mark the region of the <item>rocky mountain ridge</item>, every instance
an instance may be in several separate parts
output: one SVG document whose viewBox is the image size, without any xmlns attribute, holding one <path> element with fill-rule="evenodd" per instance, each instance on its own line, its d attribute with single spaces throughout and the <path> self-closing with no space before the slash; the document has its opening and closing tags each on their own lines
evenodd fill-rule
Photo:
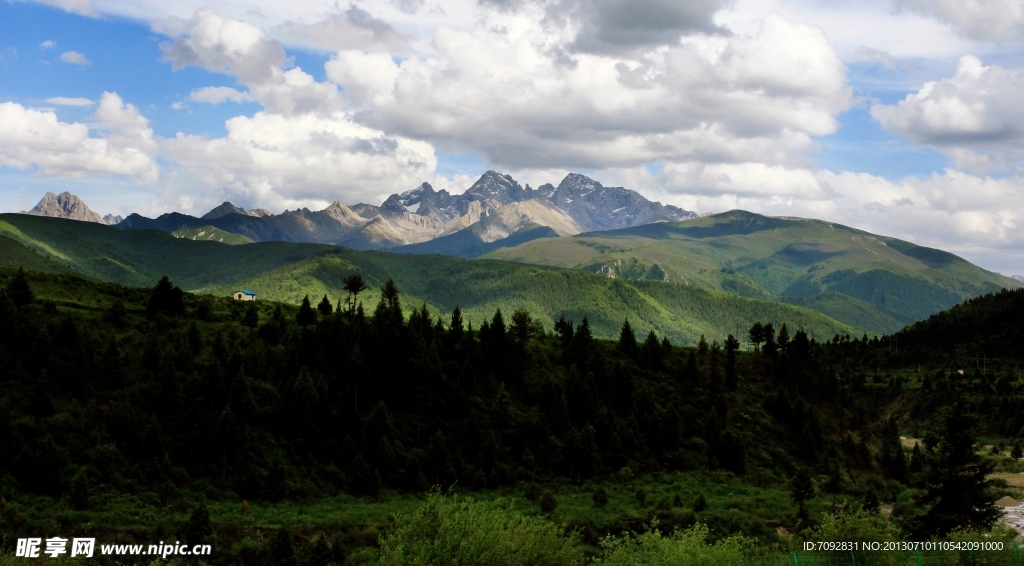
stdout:
<svg viewBox="0 0 1024 566">
<path fill-rule="evenodd" d="M 78 196 L 68 192 L 57 194 L 48 191 L 32 210 L 23 213 L 33 215 L 60 218 L 111 225 L 119 223 L 123 218 L 109 214 L 101 216 L 90 209 Z"/>
<path fill-rule="evenodd" d="M 402 194 L 393 194 L 379 206 L 362 203 L 350 206 L 338 201 L 321 211 L 311 211 L 305 208 L 274 215 L 262 209 L 246 210 L 226 202 L 199 218 L 172 212 L 151 220 L 134 213 L 117 227 L 127 229 L 156 229 L 172 232 L 191 226 L 208 225 L 245 236 L 255 241 L 278 241 L 331 243 L 359 249 L 398 250 L 409 253 L 443 253 L 468 257 L 483 244 L 494 244 L 530 228 L 530 237 L 568 236 L 585 231 L 614 229 L 661 221 L 681 220 L 696 217 L 695 213 L 648 200 L 637 192 L 620 187 L 606 187 L 583 175 L 569 174 L 556 187 L 546 184 L 537 189 L 522 185 L 510 176 L 488 171 L 462 194 L 454 195 L 445 190 L 435 191 L 428 182 Z M 438 240 L 467 230 L 457 238 L 435 242 L 426 252 L 412 245 Z M 535 230 L 545 226 L 550 230 Z"/>
</svg>

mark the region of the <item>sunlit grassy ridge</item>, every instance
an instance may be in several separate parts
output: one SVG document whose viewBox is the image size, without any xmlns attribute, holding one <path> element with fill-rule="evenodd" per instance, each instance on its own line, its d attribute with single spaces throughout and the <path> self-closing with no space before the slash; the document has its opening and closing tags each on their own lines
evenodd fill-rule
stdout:
<svg viewBox="0 0 1024 566">
<path fill-rule="evenodd" d="M 609 273 L 624 278 L 664 279 L 679 284 L 719 290 L 756 298 L 777 299 L 807 306 L 843 322 L 878 332 L 889 332 L 967 299 L 1003 288 L 1020 288 L 1020 282 L 981 269 L 952 254 L 825 221 L 767 217 L 742 211 L 731 212 L 678 222 L 653 224 L 613 231 L 588 233 L 569 238 L 546 238 L 491 252 L 483 257 Z M 658 265 L 656 278 L 643 270 Z"/>
<path fill-rule="evenodd" d="M 479 323 L 500 308 L 507 312 L 524 307 L 550 328 L 562 313 L 578 322 L 587 315 L 597 336 L 613 338 L 626 318 L 643 334 L 652 329 L 678 343 L 693 344 L 702 336 L 744 335 L 752 320 L 773 320 L 804 328 L 812 337 L 827 338 L 839 333 L 861 334 L 860 328 L 840 323 L 812 310 L 705 289 L 662 282 L 628 282 L 582 271 L 511 262 L 480 260 L 471 261 L 447 256 L 360 252 L 332 245 L 268 242 L 233 247 L 216 242 L 176 238 L 162 232 L 146 230 L 120 230 L 95 224 L 31 216 L 0 214 L 0 234 L 10 238 L 0 242 L 14 266 L 46 259 L 15 245 L 15 241 L 50 258 L 54 266 L 61 265 L 87 276 L 128 285 L 149 286 L 165 274 L 186 290 L 226 296 L 237 288 L 255 289 L 261 298 L 297 303 L 307 294 L 316 300 L 326 294 L 334 303 L 344 296 L 342 278 L 361 272 L 372 288 L 364 297 L 368 304 L 376 303 L 376 289 L 389 278 L 397 282 L 410 308 L 425 302 L 434 313 L 448 313 L 459 305 L 469 320 Z"/>
</svg>

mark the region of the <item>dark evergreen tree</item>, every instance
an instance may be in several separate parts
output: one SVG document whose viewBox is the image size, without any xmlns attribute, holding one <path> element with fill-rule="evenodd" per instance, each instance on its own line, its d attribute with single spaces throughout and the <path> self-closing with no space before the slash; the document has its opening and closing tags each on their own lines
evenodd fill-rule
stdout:
<svg viewBox="0 0 1024 566">
<path fill-rule="evenodd" d="M 333 311 L 333 307 L 326 294 L 325 294 L 322 299 L 317 308 L 321 316 L 325 318 L 331 315 Z"/>
<path fill-rule="evenodd" d="M 760 344 L 764 342 L 764 326 L 759 322 L 755 322 L 750 328 L 748 332 L 748 336 L 751 343 L 753 344 L 755 353 L 756 352 L 760 351 Z"/>
<path fill-rule="evenodd" d="M 696 514 L 702 512 L 708 508 L 708 504 L 705 497 L 703 493 L 699 493 L 696 497 L 693 504 L 693 510 Z"/>
<path fill-rule="evenodd" d="M 514 311 L 512 318 L 511 332 L 516 343 L 521 346 L 525 344 L 530 338 L 534 332 L 534 322 L 528 312 L 524 308 L 519 308 Z"/>
<path fill-rule="evenodd" d="M 629 359 L 636 359 L 638 352 L 638 344 L 634 333 L 627 318 L 624 322 L 621 328 L 618 344 L 618 351 Z"/>
<path fill-rule="evenodd" d="M 724 345 L 726 350 L 725 373 L 725 388 L 729 391 L 735 391 L 738 386 L 738 378 L 736 358 L 736 353 L 740 345 L 733 335 L 729 334 Z"/>
<path fill-rule="evenodd" d="M 213 533 L 209 513 L 205 505 L 200 505 L 192 511 L 188 520 L 184 526 L 180 536 L 187 545 L 208 544 Z"/>
<path fill-rule="evenodd" d="M 367 289 L 367 285 L 360 274 L 354 274 L 348 276 L 343 279 L 343 287 L 348 293 L 347 301 L 348 313 L 351 317 L 355 315 L 358 294 Z"/>
<path fill-rule="evenodd" d="M 788 348 L 790 343 L 790 335 L 786 324 L 784 322 L 779 331 L 777 341 L 778 348 L 781 354 L 785 354 L 788 352 Z"/>
<path fill-rule="evenodd" d="M 316 314 L 311 305 L 308 294 L 304 298 L 296 315 L 296 322 L 301 326 L 308 326 L 316 323 Z"/>
<path fill-rule="evenodd" d="M 464 331 L 464 325 L 461 310 L 457 305 L 452 313 L 449 328 L 449 334 L 452 339 L 453 343 L 458 343 L 462 338 Z"/>
<path fill-rule="evenodd" d="M 9 298 L 17 307 L 22 308 L 32 303 L 34 299 L 34 294 L 29 284 L 23 268 L 19 267 L 5 287 L 6 293 Z"/>
<path fill-rule="evenodd" d="M 946 417 L 942 436 L 929 462 L 930 466 L 926 474 L 926 494 L 918 501 L 918 507 L 925 510 L 912 525 L 913 534 L 926 538 L 945 535 L 957 528 L 989 529 L 1001 515 L 987 477 L 994 467 L 975 452 L 975 430 L 977 417 L 968 410 L 967 403 L 962 399 L 957 399 Z"/>
<path fill-rule="evenodd" d="M 147 305 L 147 316 L 151 318 L 155 317 L 158 313 L 162 313 L 168 316 L 177 316 L 185 313 L 185 308 L 183 299 L 184 294 L 180 287 L 174 286 L 168 277 L 164 276 L 158 282 L 151 293 L 149 301 Z"/>
<path fill-rule="evenodd" d="M 806 507 L 806 502 L 813 498 L 814 494 L 814 485 L 810 475 L 806 468 L 800 467 L 794 473 L 790 481 L 790 489 L 792 501 L 797 504 L 799 519 L 805 523 L 808 518 Z"/>
<path fill-rule="evenodd" d="M 777 357 L 779 352 L 778 345 L 775 340 L 775 329 L 772 323 L 768 322 L 763 326 L 762 333 L 762 337 L 764 342 L 763 351 L 766 356 L 773 359 Z"/>
</svg>

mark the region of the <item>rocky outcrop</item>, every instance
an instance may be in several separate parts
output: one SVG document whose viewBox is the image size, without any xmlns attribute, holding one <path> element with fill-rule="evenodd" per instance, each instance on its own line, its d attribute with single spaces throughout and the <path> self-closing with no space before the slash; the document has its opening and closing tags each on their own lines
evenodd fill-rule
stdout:
<svg viewBox="0 0 1024 566">
<path fill-rule="evenodd" d="M 121 217 L 109 215 L 102 217 L 93 211 L 77 196 L 68 192 L 64 192 L 58 195 L 48 191 L 35 207 L 26 214 L 107 224 L 116 224 L 121 221 Z"/>
</svg>

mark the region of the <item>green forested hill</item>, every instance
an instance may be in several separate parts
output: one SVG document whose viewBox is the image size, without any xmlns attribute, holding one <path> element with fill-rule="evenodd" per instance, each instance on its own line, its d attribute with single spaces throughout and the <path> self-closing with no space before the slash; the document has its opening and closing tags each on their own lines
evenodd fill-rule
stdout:
<svg viewBox="0 0 1024 566">
<path fill-rule="evenodd" d="M 686 285 L 715 289 L 752 297 L 781 300 L 815 309 L 837 320 L 877 332 L 891 332 L 972 297 L 1006 288 L 1020 288 L 1022 283 L 981 269 L 952 254 L 824 221 L 767 217 L 740 210 L 686 221 L 659 223 L 619 230 L 581 234 L 571 238 L 546 238 L 491 252 L 482 257 L 572 268 L 628 279 L 659 279 Z"/>
<path fill-rule="evenodd" d="M 814 311 L 777 302 L 742 297 L 732 294 L 663 282 L 628 282 L 581 271 L 501 261 L 465 260 L 454 257 L 361 252 L 330 245 L 269 242 L 234 247 L 216 242 L 175 238 L 163 232 L 146 230 L 120 230 L 95 224 L 24 215 L 0 214 L 0 235 L 7 235 L 7 248 L 17 242 L 87 276 L 132 286 L 148 286 L 165 274 L 185 289 L 225 296 L 238 288 L 256 289 L 260 297 L 297 303 L 307 294 L 317 300 L 326 294 L 335 302 L 343 295 L 342 278 L 360 272 L 371 285 L 367 303 L 376 302 L 375 290 L 387 279 L 394 279 L 406 295 L 407 307 L 426 303 L 434 313 L 447 312 L 460 305 L 468 320 L 478 324 L 500 307 L 507 312 L 519 308 L 527 309 L 549 328 L 562 313 L 578 322 L 588 315 L 595 335 L 612 338 L 627 317 L 642 334 L 652 329 L 678 343 L 692 344 L 701 336 L 744 335 L 752 320 L 786 321 L 821 339 L 838 334 L 862 332 Z M 17 257 L 34 257 L 19 250 Z M 22 265 L 14 260 L 7 265 Z"/>
</svg>

